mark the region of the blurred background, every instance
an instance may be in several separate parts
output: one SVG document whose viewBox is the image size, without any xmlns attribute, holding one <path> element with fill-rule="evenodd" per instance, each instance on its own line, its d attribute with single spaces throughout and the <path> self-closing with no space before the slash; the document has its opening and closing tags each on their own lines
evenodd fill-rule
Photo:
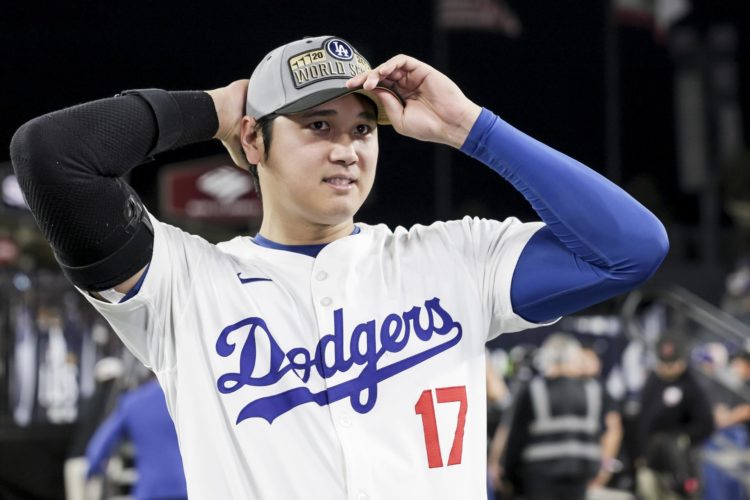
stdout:
<svg viewBox="0 0 750 500">
<path fill-rule="evenodd" d="M 748 436 L 718 436 L 726 428 L 746 428 L 747 420 L 728 420 L 724 412 L 750 402 L 747 381 L 732 372 L 732 361 L 750 349 L 750 153 L 748 137 L 750 102 L 750 2 L 739 0 L 609 0 L 574 2 L 522 0 L 384 0 L 368 4 L 329 1 L 229 2 L 179 2 L 167 0 L 152 3 L 72 1 L 43 4 L 5 2 L 0 22 L 0 142 L 6 145 L 0 162 L 0 499 L 64 498 L 63 463 L 82 455 L 94 430 L 113 409 L 119 396 L 147 379 L 108 328 L 64 280 L 16 185 L 6 149 L 16 128 L 37 115 L 132 88 L 211 89 L 248 76 L 261 57 L 272 48 L 301 36 L 329 34 L 347 39 L 375 65 L 398 52 L 413 55 L 447 73 L 469 97 L 532 136 L 577 159 L 624 187 L 663 220 L 670 237 L 671 253 L 647 287 L 561 321 L 553 328 L 502 336 L 489 345 L 491 374 L 506 383 L 507 394 L 491 401 L 488 437 L 512 411 L 514 395 L 538 369 L 533 354 L 551 332 L 566 332 L 596 351 L 603 365 L 597 377 L 621 413 L 624 431 L 638 429 L 643 384 L 660 359 L 654 348 L 667 331 L 678 336 L 690 368 L 709 397 L 716 433 L 700 447 L 693 474 L 681 478 L 681 494 L 718 498 L 747 498 Z M 488 169 L 449 149 L 402 138 L 383 126 L 378 177 L 373 193 L 358 217 L 361 222 L 408 226 L 467 215 L 537 219 L 522 196 Z M 167 153 L 132 171 L 129 180 L 156 216 L 216 242 L 238 234 L 255 234 L 262 214 L 249 178 L 234 168 L 216 140 Z M 121 468 L 109 468 L 96 497 L 127 495 L 136 478 L 127 472 L 134 456 L 127 443 L 113 452 Z M 608 486 L 635 492 L 636 457 L 622 446 L 617 459 L 622 464 Z M 698 478 L 701 487 L 686 492 L 684 479 Z"/>
</svg>

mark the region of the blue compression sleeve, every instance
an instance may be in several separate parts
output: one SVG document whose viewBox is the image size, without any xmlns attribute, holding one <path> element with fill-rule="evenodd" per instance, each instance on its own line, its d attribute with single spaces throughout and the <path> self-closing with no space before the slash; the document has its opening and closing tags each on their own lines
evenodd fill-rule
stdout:
<svg viewBox="0 0 750 500">
<path fill-rule="evenodd" d="M 579 162 L 545 145 L 517 130 L 484 108 L 460 150 L 489 166 L 512 184 L 528 201 L 547 225 L 532 236 L 520 256 L 511 283 L 511 300 L 514 311 L 525 319 L 535 322 L 544 322 L 576 311 L 631 289 L 648 279 L 655 271 L 668 252 L 668 240 L 664 227 L 654 215 L 619 187 Z"/>
</svg>

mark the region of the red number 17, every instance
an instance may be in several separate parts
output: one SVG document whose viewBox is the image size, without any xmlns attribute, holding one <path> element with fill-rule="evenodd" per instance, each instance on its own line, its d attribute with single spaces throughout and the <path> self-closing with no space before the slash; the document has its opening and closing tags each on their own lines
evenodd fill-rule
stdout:
<svg viewBox="0 0 750 500">
<path fill-rule="evenodd" d="M 415 406 L 416 414 L 421 415 L 429 468 L 443 467 L 442 455 L 439 441 L 434 403 L 431 390 L 424 390 Z M 441 388 L 435 389 L 438 403 L 460 402 L 458 417 L 453 441 L 447 465 L 461 464 L 465 421 L 467 409 L 467 399 L 465 386 Z"/>
</svg>

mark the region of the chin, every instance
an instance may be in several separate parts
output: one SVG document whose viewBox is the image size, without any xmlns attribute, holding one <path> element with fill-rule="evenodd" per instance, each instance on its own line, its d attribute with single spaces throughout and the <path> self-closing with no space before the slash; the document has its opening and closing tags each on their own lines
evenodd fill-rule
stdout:
<svg viewBox="0 0 750 500">
<path fill-rule="evenodd" d="M 322 210 L 317 212 L 317 217 L 315 217 L 316 221 L 325 225 L 333 226 L 351 221 L 358 210 L 359 207 L 353 207 L 346 205 L 348 206 L 331 207 L 327 210 Z"/>
<path fill-rule="evenodd" d="M 317 212 L 327 219 L 347 220 L 352 218 L 359 210 L 362 204 L 359 200 L 339 198 L 339 199 L 330 200 L 322 206 L 318 207 Z"/>
<path fill-rule="evenodd" d="M 324 216 L 319 219 L 320 223 L 327 226 L 335 226 L 349 222 L 353 220 L 354 213 L 349 213 L 345 214 L 329 214 Z"/>
</svg>

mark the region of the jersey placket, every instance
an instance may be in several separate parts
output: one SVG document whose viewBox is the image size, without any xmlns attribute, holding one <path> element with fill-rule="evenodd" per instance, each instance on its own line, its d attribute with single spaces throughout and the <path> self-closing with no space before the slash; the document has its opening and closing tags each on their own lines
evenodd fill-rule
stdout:
<svg viewBox="0 0 750 500">
<path fill-rule="evenodd" d="M 319 341 L 325 336 L 335 334 L 335 311 L 343 309 L 344 298 L 342 293 L 345 273 L 336 262 L 341 262 L 333 248 L 326 248 L 317 257 L 311 273 L 311 292 L 317 318 Z M 358 452 L 355 448 L 354 435 L 357 431 L 355 413 L 348 397 L 326 405 L 344 457 L 346 486 L 349 498 L 353 500 L 365 500 L 370 497 L 360 488 L 363 482 L 357 479 L 362 475 L 358 472 L 359 466 L 357 459 Z M 347 372 L 336 371 L 327 378 L 323 377 L 326 390 L 351 379 L 358 374 L 359 367 L 355 364 Z M 326 348 L 326 364 L 329 368 L 333 365 L 334 345 L 328 344 Z M 345 356 L 348 355 L 349 326 L 345 323 L 343 327 L 344 348 Z"/>
</svg>

